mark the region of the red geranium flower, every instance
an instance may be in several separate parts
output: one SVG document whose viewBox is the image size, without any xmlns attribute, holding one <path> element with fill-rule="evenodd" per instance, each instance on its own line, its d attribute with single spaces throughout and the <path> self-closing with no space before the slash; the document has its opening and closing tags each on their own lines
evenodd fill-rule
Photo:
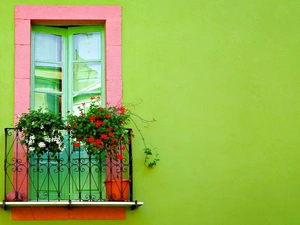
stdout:
<svg viewBox="0 0 300 225">
<path fill-rule="evenodd" d="M 95 116 L 90 116 L 89 120 L 92 122 L 96 121 L 95 120 Z"/>
<path fill-rule="evenodd" d="M 118 154 L 117 157 L 120 161 L 121 160 L 123 159 L 123 155 L 122 154 Z"/>
<path fill-rule="evenodd" d="M 91 142 L 90 143 L 94 142 L 94 138 L 93 137 L 89 137 L 87 141 L 87 142 Z"/>
<path fill-rule="evenodd" d="M 101 137 L 102 139 L 107 140 L 108 138 L 107 134 L 102 134 Z"/>
<path fill-rule="evenodd" d="M 125 113 L 125 109 L 122 105 L 120 108 L 120 110 L 122 115 L 126 114 Z"/>
<path fill-rule="evenodd" d="M 97 129 L 98 128 L 100 127 L 100 126 L 105 124 L 105 122 L 97 120 L 95 123 Z"/>
<path fill-rule="evenodd" d="M 73 146 L 74 144 L 74 147 L 80 147 L 80 143 L 78 142 L 74 142 Z"/>
<path fill-rule="evenodd" d="M 109 135 L 111 137 L 115 136 L 114 135 L 114 132 L 109 132 L 108 136 Z"/>
<path fill-rule="evenodd" d="M 101 123 L 98 119 L 95 123 L 96 128 L 100 128 L 98 127 L 102 124 Z"/>
<path fill-rule="evenodd" d="M 110 141 L 113 143 L 117 142 L 119 140 L 115 138 L 114 138 Z"/>
</svg>

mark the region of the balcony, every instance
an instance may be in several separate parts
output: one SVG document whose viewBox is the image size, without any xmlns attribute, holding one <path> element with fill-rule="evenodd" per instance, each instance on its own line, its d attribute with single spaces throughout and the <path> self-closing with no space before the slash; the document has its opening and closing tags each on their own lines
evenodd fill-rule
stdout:
<svg viewBox="0 0 300 225">
<path fill-rule="evenodd" d="M 42 206 L 64 206 L 70 208 L 74 206 L 127 206 L 134 209 L 144 204 L 134 199 L 133 167 L 132 149 L 131 140 L 124 150 L 120 148 L 119 154 L 122 154 L 122 159 L 114 159 L 103 156 L 96 159 L 87 154 L 83 147 L 77 148 L 72 148 L 70 135 L 66 135 L 66 148 L 63 152 L 59 153 L 54 156 L 50 153 L 46 153 L 40 156 L 34 155 L 25 148 L 20 142 L 21 134 L 13 128 L 5 128 L 4 185 L 4 195 L 3 206 L 5 210 L 7 207 Z"/>
</svg>

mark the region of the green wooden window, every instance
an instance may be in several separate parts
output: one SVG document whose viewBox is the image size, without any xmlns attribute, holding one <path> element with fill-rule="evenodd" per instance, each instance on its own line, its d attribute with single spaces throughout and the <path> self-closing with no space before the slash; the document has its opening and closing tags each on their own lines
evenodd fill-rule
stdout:
<svg viewBox="0 0 300 225">
<path fill-rule="evenodd" d="M 68 111 L 76 112 L 79 106 L 84 102 L 87 108 L 91 96 L 100 96 L 102 107 L 105 106 L 105 82 L 104 30 L 103 26 L 78 26 L 64 27 L 32 26 L 31 76 L 31 108 L 36 109 L 40 107 L 48 109 L 62 115 L 62 117 L 66 117 Z M 79 160 L 88 160 L 88 155 L 82 148 L 75 152 L 70 148 L 72 153 L 66 150 L 60 153 L 59 158 L 65 163 L 69 155 L 73 164 L 68 175 L 68 169 L 66 165 L 59 165 L 56 160 L 49 161 L 47 154 L 39 158 L 37 163 L 37 158 L 31 159 L 36 163 L 30 169 L 30 178 L 33 184 L 30 188 L 29 195 L 29 200 L 42 199 L 43 195 L 52 200 L 78 199 L 79 194 L 83 196 L 92 195 L 97 198 L 103 198 L 99 194 L 103 188 L 102 184 L 105 178 L 105 171 L 98 171 L 97 168 L 79 170 L 75 163 Z M 70 183 L 66 177 L 71 176 Z"/>
<path fill-rule="evenodd" d="M 104 39 L 104 30 L 103 26 L 82 26 L 60 27 L 32 26 L 32 41 L 31 102 L 31 107 L 36 109 L 40 107 L 47 108 L 65 117 L 68 110 L 76 112 L 79 105 L 84 102 L 88 104 L 91 96 L 101 96 L 101 105 L 105 106 L 105 84 Z"/>
</svg>

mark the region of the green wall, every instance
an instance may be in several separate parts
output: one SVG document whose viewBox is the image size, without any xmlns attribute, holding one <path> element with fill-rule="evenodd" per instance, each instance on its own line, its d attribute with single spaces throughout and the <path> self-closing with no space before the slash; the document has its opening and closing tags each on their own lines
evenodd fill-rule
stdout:
<svg viewBox="0 0 300 225">
<path fill-rule="evenodd" d="M 84 4 L 93 5 L 121 5 L 123 10 L 123 85 L 124 102 L 141 104 L 137 105 L 135 111 L 146 118 L 154 118 L 158 121 L 143 130 L 148 142 L 158 148 L 161 160 L 157 167 L 149 170 L 143 166 L 142 146 L 138 137 L 134 140 L 135 172 L 135 197 L 145 205 L 134 211 L 127 210 L 127 219 L 123 221 L 92 221 L 88 224 L 122 224 L 165 225 L 169 224 L 206 225 L 252 225 L 281 224 L 286 225 L 299 224 L 300 216 L 300 138 L 300 87 L 299 67 L 300 52 L 300 2 L 291 0 L 230 0 L 198 0 L 180 1 L 158 0 L 85 0 Z M 2 117 L 0 124 L 0 146 L 4 146 L 4 127 L 13 126 L 13 61 L 14 57 L 13 38 L 13 13 L 15 4 L 40 4 L 39 0 L 8 0 L 1 5 L 0 21 L 2 50 L 0 54 L 2 74 L 0 78 Z M 10 211 L 0 210 L 0 218 L 7 224 L 41 224 L 37 221 L 23 222 L 10 220 Z M 46 4 L 83 4 L 80 0 L 48 0 Z M 83 221 L 58 221 L 57 224 L 74 225 L 83 224 Z M 3 154 L 0 154 L 0 168 L 3 168 Z M 46 220 L 45 225 L 54 223 Z M 0 193 L 4 190 L 1 184 Z M 1 178 L 4 171 L 0 171 Z"/>
</svg>

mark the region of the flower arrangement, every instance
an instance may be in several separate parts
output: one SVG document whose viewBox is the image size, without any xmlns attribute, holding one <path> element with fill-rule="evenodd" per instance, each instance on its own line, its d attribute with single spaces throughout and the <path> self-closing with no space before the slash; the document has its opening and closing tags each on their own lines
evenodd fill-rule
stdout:
<svg viewBox="0 0 300 225">
<path fill-rule="evenodd" d="M 84 102 L 79 108 L 78 106 L 79 114 L 75 115 L 69 112 L 67 118 L 67 129 L 70 133 L 73 140 L 73 146 L 76 148 L 84 146 L 88 154 L 95 157 L 101 157 L 105 151 L 107 157 L 111 157 L 115 159 L 123 159 L 123 155 L 120 153 L 120 149 L 124 150 L 129 143 L 130 139 L 130 134 L 133 138 L 134 136 L 133 132 L 126 127 L 131 120 L 135 125 L 142 138 L 144 145 L 145 160 L 144 163 L 147 167 L 153 167 L 159 161 L 158 154 L 153 155 L 151 149 L 146 146 L 145 140 L 140 129 L 137 126 L 131 116 L 136 116 L 144 122 L 149 122 L 134 114 L 129 110 L 121 106 L 109 106 L 106 108 L 100 107 L 100 97 L 91 97 L 91 103 L 87 108 Z"/>
<path fill-rule="evenodd" d="M 18 116 L 19 121 L 16 123 L 15 127 L 17 130 L 22 132 L 23 139 L 19 142 L 26 145 L 30 155 L 31 152 L 39 156 L 44 154 L 48 152 L 54 155 L 59 152 L 64 151 L 65 147 L 63 143 L 63 138 L 62 131 L 65 127 L 64 123 L 59 115 L 47 110 L 43 111 L 41 107 L 40 109 L 34 110 L 29 109 L 29 113 L 24 113 L 20 116 Z"/>
<path fill-rule="evenodd" d="M 99 103 L 100 97 L 91 97 L 91 103 L 85 110 L 85 103 L 78 107 L 79 111 L 79 116 L 68 112 L 66 124 L 59 115 L 41 108 L 34 110 L 29 109 L 29 113 L 24 113 L 18 117 L 19 121 L 15 125 L 16 130 L 21 131 L 23 139 L 19 142 L 26 146 L 29 152 L 39 156 L 45 153 L 51 153 L 55 158 L 55 154 L 65 149 L 63 134 L 62 130 L 67 129 L 70 133 L 73 143 L 74 148 L 84 147 L 88 154 L 95 157 L 102 157 L 104 152 L 108 158 L 109 157 L 116 159 L 123 159 L 123 155 L 119 151 L 124 150 L 129 143 L 130 137 L 134 137 L 132 130 L 127 128 L 128 122 L 132 121 L 143 140 L 145 157 L 144 164 L 148 167 L 153 167 L 159 161 L 158 154 L 154 154 L 151 148 L 147 147 L 144 137 L 132 117 L 135 116 L 146 123 L 151 122 L 143 119 L 122 106 L 110 106 L 106 108 L 101 107 Z"/>
<path fill-rule="evenodd" d="M 129 121 L 130 115 L 123 106 L 118 107 L 116 106 L 110 106 L 106 108 L 99 106 L 100 97 L 91 97 L 92 102 L 85 113 L 85 103 L 78 107 L 79 111 L 79 115 L 76 115 L 69 113 L 67 117 L 67 130 L 69 130 L 74 141 L 73 142 L 74 147 L 84 146 L 88 154 L 97 157 L 99 157 L 104 151 L 107 156 L 117 159 L 122 159 L 122 154 L 119 154 L 120 147 L 123 151 L 129 142 L 129 135 L 128 130 L 125 126 Z"/>
</svg>

